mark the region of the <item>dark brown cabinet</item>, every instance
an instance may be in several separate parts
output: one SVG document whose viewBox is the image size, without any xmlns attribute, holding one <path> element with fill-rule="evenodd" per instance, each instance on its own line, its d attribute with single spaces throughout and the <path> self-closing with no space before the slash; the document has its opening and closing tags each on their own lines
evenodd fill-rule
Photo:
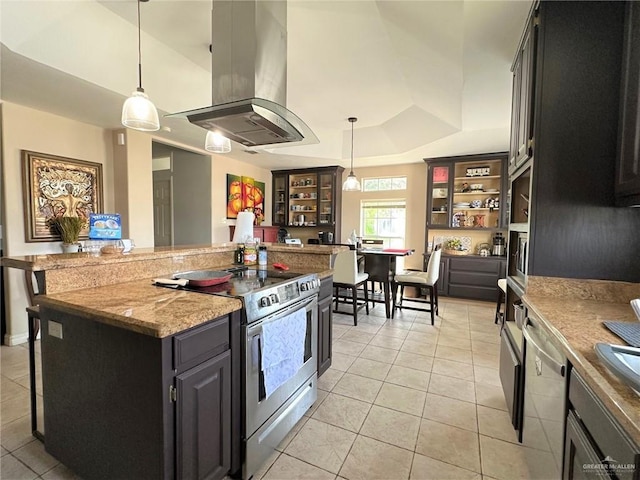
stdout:
<svg viewBox="0 0 640 480">
<path fill-rule="evenodd" d="M 319 377 L 331 366 L 332 348 L 332 277 L 322 279 L 318 303 L 318 377 Z"/>
<path fill-rule="evenodd" d="M 45 413 L 46 450 L 83 478 L 219 479 L 240 470 L 242 461 L 242 429 L 240 311 L 235 312 L 171 336 L 158 338 L 96 321 L 89 317 L 70 314 L 50 307 L 41 307 L 44 409 Z M 53 321 L 64 334 L 63 340 L 54 336 L 50 330 Z"/>
<path fill-rule="evenodd" d="M 273 187 L 273 204 L 272 224 L 289 229 L 306 229 L 306 234 L 299 230 L 291 235 L 297 237 L 318 238 L 317 231 L 332 232 L 335 240 L 341 238 L 340 224 L 341 218 L 342 173 L 344 168 L 336 166 L 318 168 L 272 171 Z"/>
<path fill-rule="evenodd" d="M 501 329 L 500 350 L 500 357 L 499 372 L 501 383 L 512 424 L 520 437 L 522 425 L 523 389 L 524 382 L 522 361 L 519 348 L 514 345 L 515 341 L 510 333 L 511 329 L 507 328 Z"/>
<path fill-rule="evenodd" d="M 534 11 L 528 22 L 512 68 L 513 81 L 512 87 L 511 139 L 509 157 L 509 172 L 511 173 L 532 156 L 533 139 L 532 134 L 532 115 L 534 91 L 533 85 L 534 79 L 535 36 L 537 32 L 537 15 Z"/>
<path fill-rule="evenodd" d="M 176 377 L 176 458 L 178 478 L 189 479 L 214 479 L 223 478 L 230 469 L 231 457 L 231 351 L 227 351 L 181 374 Z"/>
<path fill-rule="evenodd" d="M 640 206 L 640 62 L 640 4 L 636 2 L 627 2 L 625 20 L 622 74 L 618 147 L 618 155 L 616 173 L 615 189 L 617 206 Z"/>
</svg>

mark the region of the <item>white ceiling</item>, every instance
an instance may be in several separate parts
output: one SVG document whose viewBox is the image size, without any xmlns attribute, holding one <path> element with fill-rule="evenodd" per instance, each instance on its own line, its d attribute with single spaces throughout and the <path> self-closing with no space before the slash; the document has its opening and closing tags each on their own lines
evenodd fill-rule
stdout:
<svg viewBox="0 0 640 480">
<path fill-rule="evenodd" d="M 313 145 L 258 148 L 260 155 L 248 155 L 243 147 L 234 143 L 231 156 L 269 168 L 306 167 L 338 164 L 348 167 L 351 144 L 349 116 L 356 116 L 353 167 L 420 162 L 425 157 L 506 150 L 508 146 L 511 91 L 510 67 L 531 1 L 432 1 L 372 0 L 288 1 L 288 64 L 287 107 L 303 119 L 321 141 Z M 123 101 L 137 86 L 136 1 L 54 0 L 42 1 L 0 0 L 1 77 L 0 98 L 107 128 L 120 128 L 120 112 Z M 153 0 L 141 4 L 143 87 L 162 115 L 211 105 L 210 24 L 211 0 Z M 159 136 L 202 149 L 206 132 L 182 119 L 162 118 Z"/>
</svg>

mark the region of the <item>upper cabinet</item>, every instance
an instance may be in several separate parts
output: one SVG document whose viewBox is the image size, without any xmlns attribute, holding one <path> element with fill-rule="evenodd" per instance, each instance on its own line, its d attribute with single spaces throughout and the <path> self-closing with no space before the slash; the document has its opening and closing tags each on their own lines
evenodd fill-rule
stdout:
<svg viewBox="0 0 640 480">
<path fill-rule="evenodd" d="M 487 154 L 426 159 L 428 172 L 427 228 L 436 229 L 489 229 L 502 228 L 504 224 L 504 188 L 506 153 Z"/>
<path fill-rule="evenodd" d="M 509 158 L 509 170 L 510 174 L 532 156 L 533 142 L 533 111 L 535 68 L 535 54 L 538 19 L 536 11 L 528 21 L 512 67 L 512 98 L 511 131 Z"/>
<path fill-rule="evenodd" d="M 340 238 L 341 186 L 343 168 L 338 166 L 313 169 L 281 170 L 272 172 L 273 178 L 273 224 L 287 228 L 294 227 L 304 227 L 333 232 L 335 238 Z"/>
<path fill-rule="evenodd" d="M 640 206 L 640 94 L 640 4 L 636 2 L 627 2 L 626 7 L 626 14 L 624 36 L 620 113 L 618 145 L 618 159 L 615 184 L 616 202 L 618 206 Z"/>
</svg>

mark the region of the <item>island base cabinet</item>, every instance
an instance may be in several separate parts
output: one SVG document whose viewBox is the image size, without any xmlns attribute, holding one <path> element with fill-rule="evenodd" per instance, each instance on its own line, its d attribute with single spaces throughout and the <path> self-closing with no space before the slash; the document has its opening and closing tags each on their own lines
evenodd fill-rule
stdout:
<svg viewBox="0 0 640 480">
<path fill-rule="evenodd" d="M 199 365 L 176 377 L 176 396 L 177 420 L 176 438 L 177 478 L 186 480 L 195 479 L 222 479 L 230 469 L 231 451 L 229 443 L 231 423 L 231 359 L 230 350 L 222 354 Z"/>
<path fill-rule="evenodd" d="M 322 279 L 318 302 L 318 378 L 331 366 L 332 345 L 332 277 Z"/>
</svg>

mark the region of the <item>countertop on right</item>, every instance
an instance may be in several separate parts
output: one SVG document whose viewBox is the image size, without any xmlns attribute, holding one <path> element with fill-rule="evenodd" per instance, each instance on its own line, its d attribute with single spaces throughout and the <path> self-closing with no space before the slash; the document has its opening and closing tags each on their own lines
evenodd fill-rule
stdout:
<svg viewBox="0 0 640 480">
<path fill-rule="evenodd" d="M 558 341 L 569 361 L 633 440 L 640 446 L 640 394 L 626 385 L 603 365 L 596 354 L 594 347 L 598 342 L 625 345 L 624 341 L 607 329 L 602 322 L 608 320 L 638 322 L 629 302 L 633 298 L 640 297 L 640 284 L 621 282 L 609 282 L 594 280 L 561 279 L 546 277 L 529 277 L 526 291 L 523 300 L 531 312 Z"/>
</svg>

